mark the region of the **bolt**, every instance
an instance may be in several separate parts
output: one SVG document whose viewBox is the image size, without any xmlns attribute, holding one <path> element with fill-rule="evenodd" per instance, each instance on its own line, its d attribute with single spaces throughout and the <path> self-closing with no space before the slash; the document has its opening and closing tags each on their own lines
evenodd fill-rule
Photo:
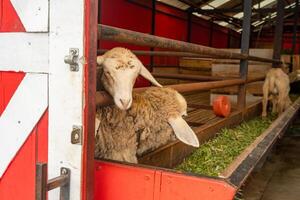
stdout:
<svg viewBox="0 0 300 200">
<path fill-rule="evenodd" d="M 80 134 L 76 133 L 74 135 L 74 140 L 78 141 L 79 139 L 79 135 Z"/>
<path fill-rule="evenodd" d="M 61 170 L 61 174 L 66 175 L 68 173 L 67 170 L 68 169 L 62 168 Z"/>
</svg>

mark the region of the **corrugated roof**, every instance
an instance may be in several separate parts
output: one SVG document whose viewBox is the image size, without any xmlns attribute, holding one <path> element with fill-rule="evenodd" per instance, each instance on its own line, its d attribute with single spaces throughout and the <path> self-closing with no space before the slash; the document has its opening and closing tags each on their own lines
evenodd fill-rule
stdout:
<svg viewBox="0 0 300 200">
<path fill-rule="evenodd" d="M 156 0 L 164 3 L 183 10 L 187 10 L 191 7 L 198 9 L 193 12 L 194 15 L 203 18 L 207 20 L 211 20 L 219 25 L 227 27 L 237 31 L 241 31 L 241 26 L 243 17 L 242 6 L 243 0 Z M 258 13 L 253 13 L 252 20 L 252 26 L 257 27 L 268 22 L 272 23 L 275 21 L 271 19 L 276 18 L 276 12 L 263 13 L 262 12 Z M 253 9 L 268 8 L 276 8 L 276 0 L 253 0 Z M 286 5 L 285 8 L 291 8 L 295 7 L 295 0 L 285 0 Z M 220 11 L 213 13 L 212 10 L 215 9 Z M 229 8 L 235 11 L 230 12 Z M 226 11 L 227 12 L 221 12 L 221 10 Z M 238 10 L 239 12 L 235 12 Z"/>
</svg>

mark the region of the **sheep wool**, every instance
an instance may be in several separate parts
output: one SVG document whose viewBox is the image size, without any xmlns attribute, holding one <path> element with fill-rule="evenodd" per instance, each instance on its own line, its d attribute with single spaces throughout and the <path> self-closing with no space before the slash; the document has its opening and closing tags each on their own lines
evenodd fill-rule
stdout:
<svg viewBox="0 0 300 200">
<path fill-rule="evenodd" d="M 119 110 L 115 105 L 97 109 L 96 120 L 98 120 L 99 125 L 96 134 L 96 140 L 95 157 L 100 158 L 137 163 L 137 156 L 141 156 L 147 152 L 152 151 L 176 139 L 172 128 L 168 122 L 169 118 L 181 116 L 186 114 L 187 104 L 184 98 L 175 90 L 168 88 L 150 88 L 141 93 L 133 93 L 133 102 L 131 108 L 127 110 Z"/>
</svg>

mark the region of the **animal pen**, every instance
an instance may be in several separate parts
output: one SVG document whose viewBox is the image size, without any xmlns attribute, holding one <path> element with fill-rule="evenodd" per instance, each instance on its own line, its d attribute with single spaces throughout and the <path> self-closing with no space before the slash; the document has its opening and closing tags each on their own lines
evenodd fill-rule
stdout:
<svg viewBox="0 0 300 200">
<path fill-rule="evenodd" d="M 250 55 L 249 51 L 251 10 L 252 0 L 243 1 L 244 15 L 240 53 L 128 30 L 97 23 L 97 0 L 85 0 L 82 4 L 69 0 L 59 2 L 43 0 L 33 23 L 28 22 L 29 16 L 23 13 L 17 1 L 13 3 L 23 23 L 16 27 L 11 25 L 11 33 L 0 33 L 0 41 L 8 47 L 0 53 L 8 56 L 0 61 L 0 82 L 12 91 L 0 97 L 1 106 L 0 133 L 5 135 L 0 144 L 6 148 L 7 152 L 0 151 L 0 199 L 35 199 L 39 200 L 52 199 L 70 199 L 121 200 L 125 199 L 138 200 L 168 200 L 187 199 L 227 200 L 233 199 L 235 194 L 258 164 L 262 162 L 274 144 L 282 135 L 298 113 L 300 106 L 300 97 L 281 115 L 217 177 L 202 176 L 197 174 L 180 172 L 174 168 L 193 152 L 194 148 L 177 141 L 168 144 L 138 158 L 140 164 L 133 164 L 108 160 L 94 160 L 95 112 L 96 108 L 113 104 L 112 98 L 104 91 L 96 91 L 96 63 L 97 41 L 110 41 L 167 50 L 153 51 L 132 50 L 137 55 L 156 57 L 210 58 L 216 60 L 226 59 L 226 62 L 240 62 L 239 77 L 219 77 L 215 76 L 153 72 L 154 77 L 188 81 L 165 86 L 187 94 L 188 112 L 192 116 L 185 118 L 197 135 L 200 144 L 214 137 L 221 128 L 235 126 L 261 113 L 261 100 L 248 102 L 246 88 L 248 84 L 264 80 L 265 76 L 248 78 L 248 62 L 265 63 L 281 65 L 280 52 L 273 59 Z M 199 102 L 199 92 L 238 85 L 236 104 L 228 118 L 220 118 L 213 115 L 212 107 Z M 135 93 L 143 91 L 148 87 L 134 88 Z M 63 14 L 71 11 L 77 14 L 67 17 Z M 17 117 L 10 115 L 9 112 L 20 113 Z M 27 117 L 32 111 L 32 115 L 27 123 Z M 107 51 L 98 49 L 98 54 Z M 13 79 L 13 84 L 7 83 Z"/>
</svg>

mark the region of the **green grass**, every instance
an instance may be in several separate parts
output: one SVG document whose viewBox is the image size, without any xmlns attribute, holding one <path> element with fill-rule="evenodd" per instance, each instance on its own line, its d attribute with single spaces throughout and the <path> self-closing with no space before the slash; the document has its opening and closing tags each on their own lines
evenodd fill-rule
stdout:
<svg viewBox="0 0 300 200">
<path fill-rule="evenodd" d="M 275 115 L 271 115 L 271 117 L 269 113 L 268 118 L 263 119 L 260 117 L 255 118 L 247 122 L 243 122 L 238 126 L 236 128 L 230 129 L 225 128 L 220 131 L 215 138 L 201 145 L 193 154 L 189 156 L 179 165 L 174 168 L 180 171 L 196 173 L 198 174 L 212 176 L 218 176 L 222 171 L 226 169 L 233 160 L 245 149 L 265 130 L 269 127 L 272 122 L 276 117 Z M 291 94 L 290 97 L 293 102 L 299 97 L 299 94 Z"/>
<path fill-rule="evenodd" d="M 179 165 L 175 169 L 180 171 L 196 173 L 198 174 L 212 176 L 218 176 L 244 149 L 248 146 L 265 130 L 266 130 L 275 118 L 275 116 L 271 116 L 265 119 L 258 117 L 247 122 L 243 122 L 238 126 L 236 128 L 230 129 L 225 128 L 221 130 L 215 138 L 201 145 L 193 154 L 188 157 Z"/>
</svg>

